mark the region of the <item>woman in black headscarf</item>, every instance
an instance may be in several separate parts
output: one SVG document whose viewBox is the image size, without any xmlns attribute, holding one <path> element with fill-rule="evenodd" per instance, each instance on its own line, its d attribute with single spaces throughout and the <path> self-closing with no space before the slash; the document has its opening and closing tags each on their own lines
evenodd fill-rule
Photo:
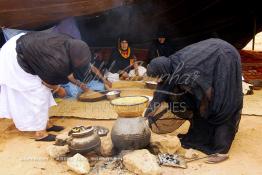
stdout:
<svg viewBox="0 0 262 175">
<path fill-rule="evenodd" d="M 185 117 L 184 112 L 191 111 L 192 116 L 186 116 L 190 121 L 191 124 L 188 133 L 184 135 L 179 135 L 182 145 L 186 148 L 192 148 L 197 149 L 207 154 L 211 154 L 215 153 L 226 154 L 229 150 L 238 128 L 240 119 L 243 100 L 241 78 L 241 68 L 240 57 L 236 49 L 228 43 L 219 39 L 209 39 L 188 46 L 169 57 L 160 57 L 153 59 L 148 66 L 147 72 L 148 76 L 159 77 L 161 81 L 158 86 L 153 99 L 149 107 L 146 112 L 145 116 L 149 118 L 150 123 L 155 123 L 154 112 L 161 102 L 166 101 L 172 106 L 172 102 L 181 103 L 187 109 L 182 108 L 178 111 L 172 111 L 178 116 Z"/>
<path fill-rule="evenodd" d="M 154 58 L 158 57 L 163 56 L 167 57 L 174 53 L 176 50 L 175 46 L 174 45 L 169 39 L 167 34 L 163 31 L 159 31 L 157 34 L 157 39 L 154 39 L 154 40 L 151 45 L 149 50 L 148 57 L 148 64 Z"/>
<path fill-rule="evenodd" d="M 130 47 L 130 45 L 128 37 L 125 35 L 123 35 L 119 37 L 118 42 L 118 46 L 113 51 L 109 61 L 107 65 L 107 67 L 110 73 L 115 74 L 119 74 L 119 78 L 127 79 L 130 76 L 128 75 L 129 71 L 132 69 L 133 65 L 135 70 L 136 69 L 137 72 L 138 66 L 136 63 L 136 57 L 134 54 L 133 48 Z"/>
<path fill-rule="evenodd" d="M 17 128 L 22 131 L 36 131 L 36 141 L 51 141 L 55 140 L 55 135 L 49 134 L 45 131 L 58 131 L 64 128 L 58 126 L 49 128 L 47 128 L 48 116 L 48 111 L 49 107 L 55 105 L 51 90 L 57 92 L 60 88 L 59 84 L 63 84 L 70 81 L 80 87 L 85 91 L 88 91 L 84 83 L 76 80 L 84 77 L 89 73 L 90 67 L 90 61 L 91 55 L 88 45 L 82 41 L 74 39 L 67 35 L 61 34 L 37 32 L 26 34 L 20 34 L 10 39 L 2 48 L 0 52 L 0 84 L 1 88 L 0 97 L 0 116 L 5 117 L 12 118 Z"/>
</svg>

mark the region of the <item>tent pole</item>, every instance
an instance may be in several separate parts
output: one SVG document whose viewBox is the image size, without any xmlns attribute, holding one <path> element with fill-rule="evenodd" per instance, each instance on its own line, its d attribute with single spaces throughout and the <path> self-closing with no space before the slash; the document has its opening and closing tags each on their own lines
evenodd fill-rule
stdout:
<svg viewBox="0 0 262 175">
<path fill-rule="evenodd" d="M 252 49 L 254 52 L 255 42 L 256 28 L 256 18 L 254 15 L 254 22 L 253 35 L 252 45 Z"/>
</svg>

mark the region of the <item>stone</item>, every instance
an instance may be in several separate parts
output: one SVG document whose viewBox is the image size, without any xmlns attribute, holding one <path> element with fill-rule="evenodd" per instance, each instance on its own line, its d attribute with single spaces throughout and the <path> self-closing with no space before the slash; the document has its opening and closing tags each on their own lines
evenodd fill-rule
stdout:
<svg viewBox="0 0 262 175">
<path fill-rule="evenodd" d="M 99 171 L 95 173 L 91 173 L 91 174 L 89 173 L 88 175 L 137 175 L 133 173 L 132 173 L 127 170 L 111 170 L 106 169 Z"/>
<path fill-rule="evenodd" d="M 68 132 L 63 132 L 65 133 L 62 133 L 56 136 L 56 140 L 55 144 L 58 145 L 62 146 L 67 144 L 67 142 L 70 137 L 69 135 L 68 137 Z"/>
<path fill-rule="evenodd" d="M 90 167 L 89 162 L 87 158 L 78 153 L 76 154 L 72 157 L 67 159 L 67 165 L 69 168 L 71 170 L 78 174 L 85 174 L 89 173 L 90 169 Z"/>
<path fill-rule="evenodd" d="M 125 167 L 128 170 L 133 173 L 140 175 L 160 175 L 161 173 L 161 169 L 157 161 L 157 158 L 153 155 L 147 150 L 145 149 L 141 149 L 143 150 L 136 150 L 127 154 L 123 156 L 123 163 Z"/>
<path fill-rule="evenodd" d="M 102 137 L 100 138 L 101 140 L 101 144 L 100 151 L 101 155 L 105 157 L 112 156 L 113 154 L 113 144 L 111 139 L 111 135 L 109 133 L 106 137 Z"/>
<path fill-rule="evenodd" d="M 198 154 L 195 150 L 190 148 L 191 149 L 186 150 L 184 157 L 188 159 L 198 158 L 199 155 Z"/>
<path fill-rule="evenodd" d="M 179 138 L 177 136 L 165 134 L 161 135 L 155 134 L 152 133 L 150 142 L 150 146 L 152 150 L 155 154 L 162 153 L 174 154 L 181 148 L 181 144 Z"/>
<path fill-rule="evenodd" d="M 67 154 L 68 152 L 69 154 L 69 149 L 68 145 L 62 146 L 51 145 L 47 147 L 47 152 L 49 156 L 55 159 L 58 159 L 63 156 Z"/>
</svg>

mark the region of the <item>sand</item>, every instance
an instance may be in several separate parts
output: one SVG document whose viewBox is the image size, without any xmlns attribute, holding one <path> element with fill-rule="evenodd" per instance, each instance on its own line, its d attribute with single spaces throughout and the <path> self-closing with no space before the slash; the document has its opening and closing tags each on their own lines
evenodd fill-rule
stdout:
<svg viewBox="0 0 262 175">
<path fill-rule="evenodd" d="M 50 175 L 48 174 L 57 175 L 72 175 L 75 174 L 67 169 L 65 162 L 58 162 L 49 158 L 46 153 L 46 147 L 52 143 L 35 142 L 32 138 L 33 133 L 24 133 L 20 132 L 13 126 L 12 121 L 5 119 L 0 119 L 0 160 L 1 164 L 0 169 L 0 174 L 11 175 L 23 174 L 24 175 Z M 188 168 L 184 170 L 183 169 L 169 168 L 162 168 L 164 175 L 174 175 L 172 174 L 181 175 L 224 175 L 258 175 L 262 174 L 262 151 L 261 147 L 262 143 L 262 117 L 252 116 L 243 116 L 240 126 L 240 129 L 230 151 L 230 159 L 224 162 L 215 165 L 205 164 L 203 160 L 190 163 Z M 52 118 L 51 121 L 59 125 L 63 125 L 69 128 L 78 125 L 100 125 L 111 128 L 113 124 L 114 120 L 84 120 L 72 118 Z M 188 127 L 188 123 L 185 123 L 179 130 L 178 132 L 186 132 Z M 177 132 L 172 133 L 177 135 Z"/>
</svg>

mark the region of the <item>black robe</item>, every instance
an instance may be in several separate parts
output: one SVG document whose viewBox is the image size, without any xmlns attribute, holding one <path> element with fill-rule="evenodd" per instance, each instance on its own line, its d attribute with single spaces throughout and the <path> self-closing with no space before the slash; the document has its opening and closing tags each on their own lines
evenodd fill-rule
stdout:
<svg viewBox="0 0 262 175">
<path fill-rule="evenodd" d="M 111 73 L 119 73 L 120 71 L 124 71 L 129 72 L 131 70 L 131 66 L 132 66 L 130 63 L 131 59 L 135 59 L 135 56 L 132 48 L 130 48 L 130 53 L 129 57 L 125 58 L 122 56 L 118 48 L 117 48 L 115 49 L 114 49 L 111 56 L 109 61 L 107 65 L 107 67 Z"/>
<path fill-rule="evenodd" d="M 87 44 L 80 40 L 73 39 L 73 38 L 67 35 L 61 34 L 41 32 L 33 32 L 24 35 L 17 40 L 16 50 L 17 52 L 17 57 L 19 65 L 27 72 L 34 75 L 38 75 L 41 79 L 47 83 L 56 85 L 57 84 L 64 84 L 68 82 L 67 76 L 73 73 L 77 79 L 83 79 L 88 74 L 90 69 L 90 65 L 91 53 Z"/>
<path fill-rule="evenodd" d="M 217 153 L 226 153 L 228 152 L 238 128 L 243 101 L 242 86 L 241 66 L 239 53 L 233 46 L 226 42 L 219 39 L 209 39 L 188 46 L 172 55 L 168 58 L 162 57 L 154 59 L 148 66 L 147 74 L 153 76 L 162 76 L 163 82 L 159 84 L 157 90 L 154 95 L 154 98 L 149 107 L 146 114 L 153 110 L 154 103 L 158 103 L 162 101 L 178 101 L 186 103 L 187 109 L 193 112 L 190 128 L 187 134 L 181 138 L 182 145 L 187 148 L 190 147 L 200 150 L 208 154 Z M 171 95 L 164 92 L 173 92 L 177 91 Z"/>
<path fill-rule="evenodd" d="M 157 40 L 153 42 L 149 50 L 148 57 L 148 62 L 149 64 L 151 60 L 157 57 L 162 56 L 168 57 L 169 56 L 175 52 L 176 51 L 174 45 L 168 40 L 167 40 L 162 44 L 157 41 L 159 40 Z"/>
</svg>

